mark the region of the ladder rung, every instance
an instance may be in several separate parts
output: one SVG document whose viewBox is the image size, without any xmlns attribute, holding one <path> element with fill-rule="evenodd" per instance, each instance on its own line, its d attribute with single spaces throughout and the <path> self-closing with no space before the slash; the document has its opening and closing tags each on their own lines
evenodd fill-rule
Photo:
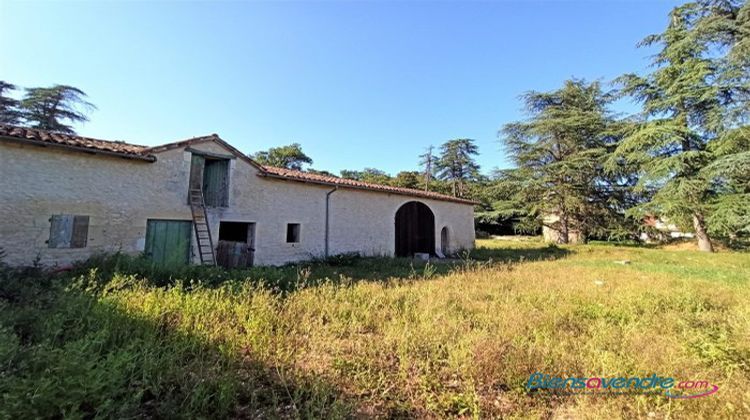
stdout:
<svg viewBox="0 0 750 420">
<path fill-rule="evenodd" d="M 191 212 L 195 228 L 195 233 L 197 241 L 197 246 L 200 259 L 202 265 L 216 265 L 213 245 L 211 239 L 211 235 L 209 226 L 207 222 L 207 217 L 202 190 L 196 189 L 190 189 L 189 202 L 191 208 Z"/>
</svg>

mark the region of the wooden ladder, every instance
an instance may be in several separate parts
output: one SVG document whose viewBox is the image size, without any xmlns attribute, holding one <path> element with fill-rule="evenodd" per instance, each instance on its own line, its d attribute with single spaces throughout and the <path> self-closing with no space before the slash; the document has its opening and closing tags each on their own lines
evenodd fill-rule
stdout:
<svg viewBox="0 0 750 420">
<path fill-rule="evenodd" d="M 214 248 L 210 230 L 208 223 L 206 210 L 202 190 L 200 189 L 190 189 L 190 203 L 192 214 L 193 222 L 199 253 L 201 264 L 216 265 L 216 260 Z"/>
</svg>

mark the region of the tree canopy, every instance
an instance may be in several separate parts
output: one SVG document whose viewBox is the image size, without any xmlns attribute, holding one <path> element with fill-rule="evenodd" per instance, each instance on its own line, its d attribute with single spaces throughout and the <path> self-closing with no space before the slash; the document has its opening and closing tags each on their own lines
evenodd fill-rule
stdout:
<svg viewBox="0 0 750 420">
<path fill-rule="evenodd" d="M 503 207 L 523 213 L 527 216 L 526 227 L 534 227 L 544 224 L 559 233 L 558 241 L 567 244 L 574 232 L 584 240 L 591 235 L 612 236 L 619 234 L 624 223 L 624 210 L 621 205 L 627 194 L 627 184 L 620 174 L 609 175 L 603 171 L 603 163 L 618 142 L 622 128 L 613 117 L 608 105 L 614 100 L 612 94 L 603 91 L 599 82 L 588 83 L 581 80 L 568 80 L 560 89 L 549 92 L 527 92 L 522 98 L 529 116 L 528 120 L 506 124 L 499 133 L 501 141 L 518 168 L 500 173 L 497 188 L 502 188 L 506 193 Z"/>
<path fill-rule="evenodd" d="M 465 138 L 446 141 L 440 148 L 440 155 L 435 165 L 435 169 L 440 180 L 450 182 L 453 195 L 457 197 L 464 197 L 467 191 L 467 183 L 478 179 L 480 166 L 475 162 L 475 156 L 478 155 L 478 149 L 473 139 L 468 139 Z"/>
<path fill-rule="evenodd" d="M 365 182 L 377 184 L 390 185 L 392 177 L 384 171 L 374 168 L 366 168 L 360 171 L 356 170 L 343 170 L 339 172 L 342 178 L 350 179 Z"/>
<path fill-rule="evenodd" d="M 15 125 L 21 123 L 22 114 L 19 101 L 7 95 L 18 88 L 14 85 L 4 81 L 0 81 L 0 124 L 4 124 Z"/>
<path fill-rule="evenodd" d="M 728 27 L 717 23 L 719 18 L 725 20 L 727 11 L 737 16 L 739 7 L 730 1 L 698 1 L 677 7 L 671 12 L 669 24 L 664 32 L 646 37 L 640 45 L 658 47 L 659 51 L 652 59 L 653 71 L 645 76 L 626 74 L 619 79 L 623 93 L 636 99 L 644 107 L 640 119 L 618 147 L 614 156 L 637 165 L 639 169 L 639 189 L 650 193 L 650 200 L 633 208 L 634 212 L 656 214 L 695 232 L 700 250 L 713 251 L 708 221 L 713 217 L 712 206 L 718 203 L 728 204 L 722 198 L 729 184 L 725 170 L 717 160 L 721 154 L 716 148 L 727 149 L 713 143 L 727 143 L 730 134 L 736 130 L 736 114 L 744 112 L 735 98 L 743 95 L 743 87 L 731 84 L 744 78 L 734 74 L 736 57 L 721 55 L 722 51 L 712 47 L 714 42 L 731 43 L 730 38 L 720 34 Z M 735 155 L 730 163 L 738 163 Z"/>
<path fill-rule="evenodd" d="M 284 146 L 271 148 L 266 151 L 261 151 L 249 156 L 262 165 L 278 167 L 295 170 L 303 170 L 304 164 L 312 164 L 313 160 L 303 152 L 299 142 Z"/>
<path fill-rule="evenodd" d="M 68 134 L 76 134 L 71 124 L 88 122 L 87 112 L 97 109 L 94 105 L 86 101 L 87 95 L 80 89 L 65 85 L 56 85 L 48 88 L 31 88 L 27 89 L 23 98 L 20 103 L 23 119 L 26 124 L 33 128 Z"/>
</svg>

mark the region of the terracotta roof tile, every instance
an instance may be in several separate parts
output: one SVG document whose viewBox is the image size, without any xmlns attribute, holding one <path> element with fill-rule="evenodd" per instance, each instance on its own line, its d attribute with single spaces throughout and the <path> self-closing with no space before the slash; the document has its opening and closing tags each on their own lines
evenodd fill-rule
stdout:
<svg viewBox="0 0 750 420">
<path fill-rule="evenodd" d="M 322 184 L 381 192 L 446 201 L 456 202 L 464 204 L 479 204 L 474 201 L 428 191 L 397 187 L 363 182 L 349 179 L 310 173 L 282 168 L 269 166 L 263 166 L 263 172 L 259 175 L 286 179 L 296 181 Z"/>
<path fill-rule="evenodd" d="M 43 130 L 5 125 L 0 125 L 0 137 L 12 138 L 42 145 L 46 144 L 86 151 L 97 152 L 150 161 L 155 161 L 154 157 L 148 154 L 149 147 L 139 145 L 131 144 L 120 141 L 109 141 L 74 135 L 56 133 Z"/>
</svg>

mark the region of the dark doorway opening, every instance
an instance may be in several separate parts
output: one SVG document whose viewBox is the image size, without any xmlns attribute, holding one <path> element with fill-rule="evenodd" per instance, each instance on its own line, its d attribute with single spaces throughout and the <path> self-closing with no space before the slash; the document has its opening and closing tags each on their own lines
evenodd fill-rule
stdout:
<svg viewBox="0 0 750 420">
<path fill-rule="evenodd" d="M 205 205 L 211 207 L 227 207 L 229 195 L 229 159 L 213 158 L 193 153 L 192 158 L 190 176 L 190 190 L 200 189 L 202 191 Z"/>
<path fill-rule="evenodd" d="M 220 222 L 219 233 L 219 240 L 223 240 L 236 242 L 240 242 L 247 243 L 249 223 L 239 222 Z"/>
<path fill-rule="evenodd" d="M 408 257 L 412 256 L 416 253 L 426 253 L 431 255 L 435 255 L 435 238 L 434 215 L 428 206 L 420 202 L 413 201 L 404 204 L 398 209 L 395 219 L 395 253 L 397 257 Z"/>
<path fill-rule="evenodd" d="M 254 258 L 255 244 L 254 245 L 255 229 L 255 224 L 243 222 L 227 222 L 221 221 L 219 227 L 219 236 L 217 246 L 217 264 L 226 268 L 239 268 L 252 266 Z"/>
</svg>

